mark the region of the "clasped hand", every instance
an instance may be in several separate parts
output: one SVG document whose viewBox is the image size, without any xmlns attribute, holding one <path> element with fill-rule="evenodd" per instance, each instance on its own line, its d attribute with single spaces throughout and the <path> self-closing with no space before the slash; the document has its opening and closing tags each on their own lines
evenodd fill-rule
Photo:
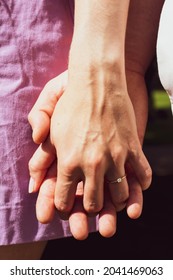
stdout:
<svg viewBox="0 0 173 280">
<path fill-rule="evenodd" d="M 144 155 L 138 138 L 134 111 L 125 87 L 117 88 L 115 81 L 100 83 L 100 76 L 95 80 L 84 79 L 68 81 L 67 71 L 47 84 L 30 113 L 28 118 L 33 130 L 33 138 L 35 142 L 41 144 L 29 162 L 29 168 L 31 177 L 30 192 L 39 191 L 37 203 L 37 217 L 42 222 L 49 222 L 53 217 L 56 208 L 62 217 L 71 215 L 69 219 L 72 233 L 76 238 L 83 239 L 88 235 L 87 215 L 99 213 L 99 231 L 104 237 L 112 236 L 116 229 L 116 212 L 126 207 L 129 217 L 136 218 L 141 215 L 142 205 L 142 190 L 148 188 L 151 182 L 151 169 Z M 128 175 L 119 183 L 109 183 L 125 175 Z"/>
</svg>

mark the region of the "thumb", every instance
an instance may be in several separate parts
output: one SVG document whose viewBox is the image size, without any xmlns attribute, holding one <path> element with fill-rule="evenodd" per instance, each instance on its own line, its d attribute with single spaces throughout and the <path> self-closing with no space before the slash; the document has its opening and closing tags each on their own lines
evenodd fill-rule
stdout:
<svg viewBox="0 0 173 280">
<path fill-rule="evenodd" d="M 33 140 L 36 144 L 40 144 L 41 143 L 45 140 L 48 135 L 50 126 L 50 119 L 53 113 L 55 107 L 59 99 L 63 93 L 66 87 L 67 83 L 68 75 L 67 70 L 60 75 L 56 77 L 47 83 L 40 94 L 35 104 L 31 110 L 28 116 L 28 120 L 32 128 L 33 132 Z"/>
</svg>

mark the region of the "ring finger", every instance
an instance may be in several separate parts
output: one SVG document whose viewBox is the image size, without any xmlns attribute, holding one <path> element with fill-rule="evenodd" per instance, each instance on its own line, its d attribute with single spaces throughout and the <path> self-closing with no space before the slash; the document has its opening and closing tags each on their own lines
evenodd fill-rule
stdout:
<svg viewBox="0 0 173 280">
<path fill-rule="evenodd" d="M 118 168 L 115 167 L 110 169 L 107 174 L 106 176 L 106 180 L 109 188 L 112 201 L 115 206 L 117 211 L 121 211 L 124 207 L 125 208 L 127 200 L 129 196 L 129 189 L 127 180 L 124 167 L 123 166 Z"/>
</svg>

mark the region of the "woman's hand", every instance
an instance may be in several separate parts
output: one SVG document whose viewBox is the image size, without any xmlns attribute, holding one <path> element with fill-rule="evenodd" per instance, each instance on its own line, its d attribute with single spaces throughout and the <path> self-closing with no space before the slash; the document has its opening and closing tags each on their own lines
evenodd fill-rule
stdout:
<svg viewBox="0 0 173 280">
<path fill-rule="evenodd" d="M 34 155 L 30 162 L 30 166 L 31 174 L 33 178 L 35 181 L 35 191 L 37 191 L 47 171 L 47 169 L 56 157 L 54 148 L 50 142 L 48 137 L 47 141 L 41 145 Z M 39 114 L 41 119 L 41 115 L 46 111 L 44 107 L 44 103 L 46 108 L 48 99 L 47 98 L 50 96 L 48 91 L 46 96 L 46 90 L 49 88 L 46 86 L 44 90 L 43 89 L 44 94 L 41 94 L 35 106 L 36 109 L 37 107 L 38 112 L 36 115 L 34 109 L 30 114 L 30 121 L 32 118 L 32 126 L 34 122 L 34 118 Z M 118 141 L 115 143 L 119 143 L 114 147 L 120 147 L 120 145 L 124 145 L 123 140 L 122 143 L 118 142 L 122 134 L 119 135 L 118 133 L 116 134 Z M 109 124 L 109 118 L 112 124 L 114 124 L 114 122 L 112 122 L 113 118 L 108 116 L 108 121 L 106 118 L 105 127 L 106 129 L 106 124 Z M 119 184 L 120 186 L 120 192 L 121 192 L 125 191 L 123 189 L 124 185 L 122 185 L 123 181 Z M 125 206 L 124 203 L 119 203 L 121 204 L 119 208 L 117 203 L 116 206 L 119 210 Z M 126 123 L 123 125 L 122 121 L 119 126 L 121 127 L 122 126 L 127 127 Z M 118 186 L 110 183 L 110 187 L 114 186 Z M 36 129 L 37 124 L 32 128 Z M 55 94 L 57 94 L 57 90 L 54 90 Z M 128 177 L 129 181 L 131 176 L 130 174 Z M 68 132 L 71 133 L 71 127 Z M 44 138 L 45 134 L 40 136 Z M 57 84 L 54 89 L 58 88 Z M 56 100 L 56 96 L 52 99 Z M 65 141 L 69 139 L 65 138 L 64 138 Z M 42 127 L 44 123 L 46 122 L 42 122 Z M 125 189 L 127 185 L 128 184 L 125 184 Z M 55 103 L 52 107 L 52 109 L 55 105 Z M 124 152 L 126 153 L 125 149 L 124 147 Z M 122 194 L 118 195 L 122 197 Z M 140 153 L 141 151 L 141 145 L 140 148 Z M 49 118 L 48 116 L 47 114 L 47 118 Z M 136 169 L 137 165 L 135 165 Z M 44 165 L 44 169 L 42 168 Z M 102 190 L 103 192 L 103 188 L 102 186 Z M 49 86 L 51 83 L 50 81 Z M 139 142 L 138 138 L 137 141 Z M 68 144 L 71 144 L 71 140 L 70 143 Z M 106 146 L 107 144 L 104 143 Z M 110 125 L 107 126 L 110 127 Z M 59 101 L 60 102 L 61 98 Z M 102 124 L 102 119 L 101 122 Z M 128 132 L 128 127 L 127 129 Z M 133 140 L 134 142 L 134 137 Z M 68 153 L 67 156 L 68 158 Z M 117 164 L 118 166 L 118 161 Z"/>
<path fill-rule="evenodd" d="M 128 96 L 126 86 L 126 81 L 124 71 L 124 44 L 125 30 L 128 6 L 128 1 L 115 1 L 109 0 L 109 5 L 105 6 L 105 1 L 82 2 L 76 1 L 75 29 L 71 51 L 69 67 L 70 71 L 70 77 L 67 90 L 57 104 L 52 118 L 50 138 L 40 147 L 40 151 L 44 153 L 49 162 L 48 166 L 53 162 L 55 155 L 55 146 L 58 157 L 58 180 L 55 195 L 55 203 L 57 208 L 65 213 L 71 210 L 75 198 L 76 188 L 79 181 L 84 180 L 84 206 L 87 211 L 92 212 L 98 212 L 103 206 L 103 186 L 105 175 L 109 185 L 111 199 L 117 209 L 120 210 L 125 206 L 125 200 L 129 197 L 128 189 L 131 190 L 130 194 L 133 198 L 134 189 L 140 190 L 139 183 L 144 189 L 149 186 L 151 179 L 151 170 L 144 156 L 138 139 L 135 118 L 131 102 Z M 119 184 L 109 182 L 125 176 L 126 169 L 129 177 L 133 177 L 133 185 L 139 187 L 128 188 L 126 178 Z M 39 173 L 37 168 L 34 169 L 33 158 L 30 165 L 32 176 L 36 178 Z M 53 147 L 50 154 L 43 146 L 49 144 Z M 40 185 L 35 183 L 35 191 Z M 99 21 L 96 21 L 96 15 L 99 15 Z M 73 120 L 75 115 L 77 123 Z M 127 201 L 133 203 L 133 199 Z M 71 144 L 70 137 L 73 136 Z M 66 151 L 70 150 L 70 154 Z"/>
<path fill-rule="evenodd" d="M 101 73 L 95 72 L 92 77 L 76 77 L 75 82 L 69 82 L 67 89 L 58 102 L 52 115 L 50 135 L 51 141 L 56 150 L 56 155 L 58 159 L 57 170 L 58 175 L 55 193 L 55 205 L 58 210 L 66 213 L 70 212 L 73 207 L 77 184 L 82 180 L 84 183 L 84 209 L 89 213 L 97 213 L 103 208 L 104 180 L 110 182 L 122 177 L 126 174 L 126 165 L 129 164 L 133 170 L 143 190 L 148 188 L 151 182 L 151 173 L 149 165 L 142 151 L 138 137 L 134 113 L 130 99 L 125 88 L 121 87 L 117 88 L 116 73 L 110 74 L 111 78 L 109 81 L 109 72 L 106 68 L 106 75 L 102 70 Z M 111 198 L 117 210 L 121 210 L 124 207 L 129 196 L 129 188 L 126 178 L 120 183 L 108 183 Z"/>
<path fill-rule="evenodd" d="M 55 160 L 50 168 L 48 163 L 53 162 L 54 158 L 54 150 L 48 139 L 45 143 L 41 144 L 30 161 L 30 168 L 31 174 L 35 180 L 36 184 L 35 190 L 39 190 L 36 211 L 38 220 L 43 223 L 50 222 L 53 217 L 55 211 L 54 200 L 54 195 L 57 173 Z M 43 90 L 29 115 L 29 120 L 33 130 L 34 140 L 38 143 L 40 139 L 45 139 L 49 130 L 49 124 L 51 115 L 56 104 L 56 100 L 58 100 L 67 84 L 67 71 L 48 83 Z M 79 183 L 77 188 L 77 192 L 75 198 L 75 203 L 69 218 L 70 226 L 73 235 L 78 239 L 84 239 L 88 234 L 88 223 L 87 216 L 83 208 L 82 202 L 83 198 L 83 189 Z M 98 229 L 101 235 L 108 237 L 113 235 L 116 230 L 116 213 L 108 192 L 107 191 L 104 201 L 104 206 L 102 210 L 99 214 L 99 222 Z M 127 202 L 127 212 L 130 218 L 136 218 L 140 216 L 142 209 L 142 191 L 139 183 L 131 174 L 128 176 L 129 194 L 129 198 Z M 138 130 L 141 136 L 144 134 L 143 128 L 145 127 L 146 119 L 145 117 L 143 122 L 139 123 L 139 128 Z M 133 84 L 135 87 L 136 80 L 129 77 L 129 84 L 132 80 L 131 87 L 129 85 L 129 90 L 134 91 Z M 145 102 L 140 102 L 139 105 L 134 107 L 139 109 L 136 114 L 139 118 L 142 105 Z M 48 104 L 51 104 L 52 111 L 47 112 Z M 135 106 L 136 97 L 133 101 Z M 61 76 L 64 79 L 62 84 Z M 36 122 L 39 118 L 40 122 Z M 40 184 L 41 188 L 39 189 Z"/>
<path fill-rule="evenodd" d="M 57 177 L 57 173 L 56 162 L 50 167 L 44 180 L 39 190 L 38 197 L 36 205 L 36 209 L 37 219 L 42 223 L 49 223 L 53 219 L 56 209 L 54 203 L 54 196 Z M 83 186 L 82 182 L 78 184 L 76 193 L 74 206 L 68 218 L 69 220 L 69 224 L 72 235 L 78 240 L 82 240 L 87 238 L 89 231 L 89 219 L 95 218 L 93 217 L 89 218 L 85 211 L 83 207 Z M 100 233 L 103 237 L 110 237 L 114 235 L 116 231 L 116 220 L 117 222 L 116 212 L 115 208 L 110 199 L 108 193 L 105 193 L 105 201 L 103 209 L 100 211 L 98 219 L 98 229 Z"/>
<path fill-rule="evenodd" d="M 54 159 L 54 150 L 48 139 L 45 143 L 41 144 L 33 156 L 30 162 L 30 171 L 36 183 L 36 190 L 40 185 L 36 207 L 37 219 L 42 223 L 48 223 L 52 220 L 56 210 L 54 203 L 54 196 L 57 174 L 56 159 Z M 49 133 L 50 120 L 55 106 L 67 85 L 68 77 L 67 70 L 65 72 L 50 81 L 44 88 L 34 106 L 28 115 L 28 119 L 33 130 L 33 139 L 35 143 L 39 143 L 46 139 Z M 75 203 L 69 217 L 69 223 L 72 234 L 77 240 L 85 239 L 88 235 L 89 230 L 88 225 L 89 227 L 88 217 L 83 207 L 83 186 L 82 182 L 78 184 L 75 199 Z M 101 235 L 105 237 L 110 237 L 116 232 L 116 211 L 111 201 L 108 193 L 106 192 L 104 206 L 99 215 L 98 225 L 98 229 Z"/>
</svg>

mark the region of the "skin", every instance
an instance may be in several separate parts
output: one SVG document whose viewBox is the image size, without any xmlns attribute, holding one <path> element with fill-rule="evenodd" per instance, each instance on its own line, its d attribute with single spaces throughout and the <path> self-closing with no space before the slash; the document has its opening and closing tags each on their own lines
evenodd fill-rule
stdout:
<svg viewBox="0 0 173 280">
<path fill-rule="evenodd" d="M 47 223 L 51 221 L 53 217 L 55 211 L 54 200 L 54 194 L 56 182 L 57 173 L 56 166 L 56 162 L 53 163 L 47 173 L 47 168 L 49 160 L 54 157 L 54 153 L 51 153 L 52 146 L 50 142 L 46 141 L 38 148 L 33 157 L 32 163 L 36 171 L 35 176 L 39 178 L 43 177 L 46 173 L 46 176 L 40 188 L 36 207 L 37 217 L 39 221 L 43 223 Z M 51 100 L 50 96 L 49 92 L 54 92 L 55 98 L 53 98 L 54 104 L 52 102 L 51 108 L 55 107 L 56 103 L 55 99 L 58 100 L 61 95 L 63 90 L 67 84 L 67 72 L 65 72 L 57 77 L 44 88 L 30 114 L 31 119 L 36 120 L 40 120 L 37 124 L 34 120 L 34 124 L 33 134 L 36 138 L 40 138 L 45 137 L 47 131 L 46 123 L 49 124 L 49 116 L 53 113 L 50 111 L 46 113 L 47 104 L 51 104 Z M 76 239 L 85 239 L 88 235 L 88 219 L 85 211 L 84 210 L 82 201 L 83 199 L 83 183 L 78 183 L 77 190 L 75 198 L 75 203 L 70 215 L 69 220 L 71 231 L 73 235 Z M 116 230 L 116 213 L 115 208 L 110 199 L 105 199 L 104 206 L 100 214 L 99 224 L 100 224 L 99 228 L 101 234 L 106 237 L 112 236 Z M 106 226 L 106 231 L 104 225 L 105 223 L 110 226 Z M 107 192 L 106 197 L 110 196 Z M 66 83 L 62 85 L 62 81 Z M 42 129 L 40 131 L 38 127 Z"/>
<path fill-rule="evenodd" d="M 154 2 L 146 1 L 145 4 L 141 1 L 131 1 L 128 21 L 126 43 L 126 76 L 128 88 L 128 92 L 134 107 L 136 119 L 138 134 L 139 139 L 142 145 L 146 125 L 147 107 L 147 92 L 144 79 L 145 73 L 149 65 L 153 58 L 155 52 L 155 48 L 159 18 L 163 2 L 164 1 L 159 1 L 156 11 Z M 136 218 L 140 216 L 142 209 L 142 198 L 141 187 L 138 181 L 132 176 L 128 178 L 129 190 L 129 198 L 127 201 L 127 212 L 130 218 Z M 39 139 L 43 139 L 48 133 L 49 129 L 50 120 L 49 116 L 51 116 L 53 111 L 54 105 L 51 105 L 52 110 L 47 113 L 44 109 L 44 117 L 48 117 L 46 121 L 47 126 L 44 126 L 44 130 L 37 131 L 37 129 L 33 130 L 33 137 L 37 143 Z M 104 207 L 103 212 L 100 213 L 99 225 L 99 229 L 102 235 L 106 235 L 106 231 L 110 228 L 109 234 L 111 237 L 110 231 L 113 235 L 113 228 L 106 224 L 107 217 L 105 213 L 106 204 L 104 201 Z M 34 125 L 34 117 L 41 120 L 41 114 L 38 108 L 40 106 L 38 101 L 30 116 L 30 121 L 31 125 Z M 42 213 L 42 221 L 45 221 L 44 214 L 38 202 L 37 213 Z M 48 95 L 43 89 L 43 93 L 45 99 L 45 103 L 49 104 L 46 99 Z M 149 8 L 153 14 L 152 19 L 147 12 Z M 115 211 L 114 214 L 108 213 L 109 218 L 115 216 Z M 69 219 L 72 221 L 72 234 L 73 232 L 73 219 Z M 79 215 L 75 213 L 76 221 Z M 57 85 L 62 84 L 57 81 Z M 36 176 L 40 177 L 39 172 Z M 44 199 L 41 195 L 40 200 Z M 87 231 L 87 227 L 85 227 L 85 231 Z M 147 45 L 147 48 L 142 47 Z M 108 201 L 110 198 L 104 200 Z M 81 237 L 74 234 L 79 238 Z"/>
<path fill-rule="evenodd" d="M 145 75 L 155 55 L 156 49 L 156 45 L 159 22 L 161 11 L 165 0 L 145 0 L 147 1 L 139 0 L 131 0 L 130 4 L 127 27 L 126 36 L 125 56 L 126 66 L 126 75 L 128 88 L 128 92 L 134 107 L 136 117 L 136 121 L 139 139 L 142 144 L 144 136 L 146 126 L 146 122 L 143 117 L 147 115 L 148 106 L 147 103 L 147 91 L 145 81 Z M 131 209 L 127 202 L 127 208 L 128 216 Z M 136 196 L 131 196 L 133 200 Z M 129 200 L 131 203 L 131 199 L 129 196 Z"/>
<path fill-rule="evenodd" d="M 147 103 L 146 98 L 146 88 L 144 78 L 145 72 L 154 54 L 160 12 L 164 1 L 162 0 L 131 0 L 127 30 L 126 51 L 126 76 L 128 89 L 128 93 L 133 104 L 135 113 L 138 136 L 142 143 L 146 122 Z M 29 121 L 33 129 L 33 140 L 37 143 L 42 143 L 48 136 L 50 124 L 50 120 L 56 104 L 64 91 L 66 85 L 62 76 L 56 78 L 48 83 L 42 92 L 38 100 L 29 115 Z M 31 175 L 38 179 L 39 190 L 37 204 L 37 217 L 43 222 L 49 222 L 52 218 L 55 210 L 54 199 L 54 190 L 56 186 L 56 163 L 45 166 L 46 160 L 42 162 L 37 161 L 38 157 L 33 156 L 32 161 Z M 83 197 L 83 187 L 78 185 L 75 197 L 75 202 L 69 219 L 71 231 L 75 238 L 80 239 L 84 239 L 88 234 L 88 230 L 87 215 L 83 208 L 82 195 Z M 46 242 L 38 242 L 31 244 L 25 244 L 6 246 L 0 246 L 0 259 L 39 259 L 45 247 Z M 99 229 L 101 234 L 106 237 L 112 236 L 116 230 L 116 212 L 108 191 L 104 197 L 104 202 L 103 207 L 99 214 Z M 129 197 L 126 206 L 129 217 L 133 218 L 137 218 L 140 214 L 142 210 L 142 193 L 140 184 L 131 174 L 130 178 L 128 175 Z M 41 185 L 39 177 L 44 173 Z M 43 207 L 43 203 L 47 206 L 46 211 Z M 52 148 L 51 153 L 53 154 L 55 150 Z"/>
<path fill-rule="evenodd" d="M 68 71 L 69 75 L 66 90 L 57 103 L 52 114 L 50 128 L 50 136 L 41 148 L 43 150 L 45 145 L 54 146 L 58 160 L 57 169 L 58 174 L 55 191 L 55 196 L 54 203 L 59 212 L 68 215 L 74 206 L 76 189 L 79 182 L 83 180 L 83 204 L 85 211 L 92 214 L 97 213 L 103 208 L 104 200 L 104 181 L 106 180 L 112 202 L 118 211 L 123 209 L 129 196 L 129 186 L 126 178 L 119 184 L 108 182 L 123 176 L 126 172 L 126 165 L 130 165 L 135 173 L 134 177 L 139 183 L 143 189 L 148 188 L 151 182 L 151 169 L 143 153 L 138 136 L 134 111 L 127 90 L 124 57 L 124 47 L 126 23 L 128 10 L 128 1 L 109 1 L 108 8 L 105 1 L 94 1 L 90 2 L 86 1 L 76 1 L 75 25 L 69 60 L 69 67 Z M 34 175 L 33 160 L 31 160 L 29 166 L 32 179 L 30 186 L 34 192 L 38 190 L 40 184 Z M 55 155 L 47 158 L 48 166 L 54 161 Z M 99 15 L 99 20 L 96 19 L 96 15 Z M 129 125 L 125 125 L 128 119 Z M 83 48 L 81 53 L 81 43 Z M 86 42 L 90 42 L 89 46 Z"/>
<path fill-rule="evenodd" d="M 35 171 L 35 178 L 41 179 L 46 175 L 39 191 L 36 209 L 38 220 L 43 223 L 47 223 L 51 221 L 55 212 L 54 199 L 54 194 L 57 174 L 56 167 L 56 162 L 51 166 L 47 173 L 47 168 L 50 159 L 53 159 L 55 154 L 51 152 L 53 148 L 50 141 L 46 141 L 38 148 L 31 160 L 33 168 Z M 54 80 L 47 86 L 43 90 L 38 100 L 32 110 L 30 116 L 34 123 L 33 135 L 36 137 L 35 131 L 38 133 L 38 138 L 45 136 L 47 129 L 45 123 L 49 124 L 49 117 L 52 113 L 50 111 L 46 113 L 47 104 L 51 104 L 52 98 L 48 91 L 53 92 L 57 96 L 52 100 L 58 100 L 62 93 L 62 91 L 59 87 L 60 84 L 64 90 L 66 84 L 62 85 L 62 80 L 65 81 L 65 76 L 67 80 L 67 71 Z M 76 239 L 85 239 L 88 235 L 88 224 L 86 212 L 84 211 L 82 203 L 83 195 L 83 185 L 80 183 L 77 188 L 75 203 L 69 218 L 71 232 Z M 102 236 L 109 237 L 116 233 L 116 212 L 111 200 L 108 191 L 105 196 L 104 205 L 99 214 L 99 231 Z M 127 202 L 127 212 L 130 218 L 137 218 L 141 215 L 143 199 L 141 187 L 137 180 L 135 180 L 132 175 L 128 176 L 129 190 L 129 198 Z M 146 113 L 141 121 L 139 130 L 140 138 L 143 139 L 146 122 Z M 136 117 L 141 116 L 141 110 L 146 111 L 143 105 L 146 102 L 141 102 L 141 104 L 136 111 Z M 131 80 L 131 78 L 128 80 L 132 81 L 131 86 L 129 84 L 129 89 L 133 92 L 135 85 L 138 86 L 138 79 Z M 33 120 L 40 120 L 40 123 L 36 124 Z M 40 134 L 38 131 L 37 124 L 40 129 Z M 59 95 L 57 94 L 59 89 Z M 51 107 L 53 109 L 53 103 Z"/>
</svg>

